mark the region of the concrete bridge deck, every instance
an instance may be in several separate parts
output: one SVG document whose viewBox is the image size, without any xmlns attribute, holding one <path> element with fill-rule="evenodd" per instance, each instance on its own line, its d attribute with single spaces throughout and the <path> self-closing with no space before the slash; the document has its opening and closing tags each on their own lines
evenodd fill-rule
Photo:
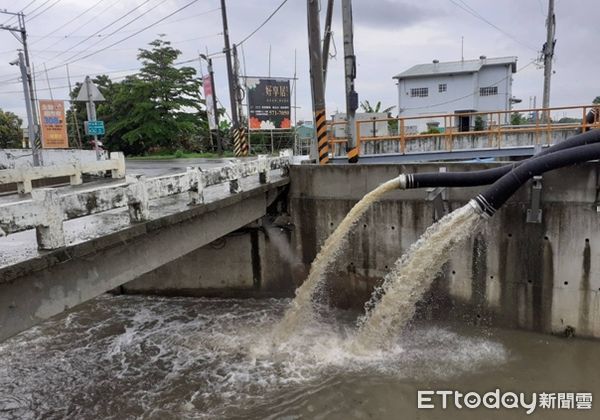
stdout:
<svg viewBox="0 0 600 420">
<path fill-rule="evenodd" d="M 209 243 L 262 217 L 279 193 L 290 181 L 284 168 L 262 172 L 262 178 L 251 176 L 243 177 L 237 172 L 238 178 L 232 181 L 225 176 L 222 182 L 208 183 L 213 185 L 203 189 L 203 203 L 191 206 L 188 191 L 149 200 L 149 216 L 144 220 L 132 224 L 128 207 L 124 206 L 63 221 L 65 246 L 50 250 L 39 250 L 34 229 L 16 232 L 0 239 L 0 340 L 11 336 L 47 318 L 134 279 Z M 100 186 L 88 184 L 75 188 L 80 195 L 93 194 Z M 56 189 L 59 199 L 67 200 L 73 193 L 74 187 Z M 127 188 L 126 182 L 101 183 L 102 188 Z M 231 182 L 235 182 L 236 191 L 232 191 Z M 13 205 L 22 204 L 17 200 Z M 268 173 L 268 179 L 263 178 Z"/>
</svg>

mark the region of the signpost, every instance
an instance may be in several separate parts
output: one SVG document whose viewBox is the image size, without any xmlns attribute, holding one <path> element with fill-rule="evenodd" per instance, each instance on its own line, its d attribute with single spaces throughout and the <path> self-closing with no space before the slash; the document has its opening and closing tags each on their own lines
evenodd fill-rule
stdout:
<svg viewBox="0 0 600 420">
<path fill-rule="evenodd" d="M 85 134 L 88 135 L 100 136 L 105 134 L 105 132 L 104 121 L 97 120 L 95 121 L 85 121 Z"/>
<path fill-rule="evenodd" d="M 97 159 L 100 160 L 100 152 L 99 148 L 98 135 L 104 135 L 104 126 L 102 121 L 100 121 L 102 128 L 102 133 L 88 132 L 90 123 L 96 123 L 96 110 L 94 101 L 104 101 L 105 99 L 99 90 L 92 82 L 89 76 L 86 76 L 85 80 L 81 87 L 78 95 L 75 101 L 85 101 L 86 103 L 87 116 L 88 120 L 86 123 L 86 134 L 90 135 L 94 135 L 94 147 Z"/>
<path fill-rule="evenodd" d="M 69 148 L 67 130 L 65 119 L 64 102 L 62 101 L 48 100 L 39 100 L 40 116 L 41 121 L 42 147 L 45 148 Z"/>
</svg>

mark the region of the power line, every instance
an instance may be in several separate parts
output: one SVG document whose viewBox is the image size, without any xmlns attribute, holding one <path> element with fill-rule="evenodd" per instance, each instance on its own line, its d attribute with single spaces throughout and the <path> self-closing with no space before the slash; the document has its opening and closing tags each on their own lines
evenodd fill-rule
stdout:
<svg viewBox="0 0 600 420">
<path fill-rule="evenodd" d="M 37 1 L 38 0 L 33 0 L 31 1 L 19 11 L 19 13 L 23 13 L 26 8 L 27 8 Z M 6 21 L 2 23 L 2 25 L 6 25 L 16 17 L 14 16 L 9 17 Z"/>
<path fill-rule="evenodd" d="M 47 7 L 41 11 L 28 18 L 27 21 L 28 22 L 38 17 L 53 7 L 57 4 L 63 0 L 56 0 L 55 2 L 51 4 Z M 29 13 L 33 13 L 33 10 L 32 12 Z"/>
<path fill-rule="evenodd" d="M 162 18 L 147 26 L 142 28 L 134 33 L 111 44 L 98 50 L 73 60 L 54 67 L 49 69 L 61 67 L 66 64 L 70 64 L 90 57 L 108 49 L 125 41 L 151 28 L 159 23 L 180 12 L 184 10 L 200 0 L 193 0 L 188 3 Z"/>
<path fill-rule="evenodd" d="M 240 46 L 253 36 L 256 33 L 265 25 L 269 22 L 272 17 L 286 4 L 288 0 L 284 0 L 266 19 L 266 20 L 261 23 L 258 27 L 242 40 L 238 43 L 235 45 Z"/>
<path fill-rule="evenodd" d="M 76 16 L 60 26 L 48 33 L 42 37 L 44 39 L 57 32 L 61 29 L 67 26 L 89 12 L 90 11 L 106 0 L 100 0 Z M 38 42 L 42 40 L 43 39 L 39 39 L 39 40 L 33 42 L 29 45 L 33 45 Z"/>
<path fill-rule="evenodd" d="M 55 56 L 51 59 L 53 60 L 68 52 L 72 50 L 76 47 L 84 43 L 91 38 L 120 21 L 128 16 L 152 0 L 145 0 L 145 1 L 129 11 L 117 19 L 106 25 L 94 33 L 87 37 L 83 40 L 72 46 L 66 50 L 62 53 Z"/>
<path fill-rule="evenodd" d="M 84 51 L 84 53 L 88 51 L 97 45 L 105 41 L 105 40 L 118 33 L 123 29 L 130 25 L 155 9 L 163 3 L 161 2 L 156 4 L 147 10 L 137 16 L 128 22 L 122 25 L 121 26 L 105 36 L 104 36 L 96 42 L 89 46 Z M 76 53 L 67 59 L 69 62 L 82 53 Z"/>
<path fill-rule="evenodd" d="M 426 109 L 434 107 L 448 104 L 453 103 L 466 98 L 473 96 L 477 94 L 477 92 L 473 92 L 466 95 L 447 101 L 431 105 L 424 106 L 420 107 L 403 108 L 398 111 L 402 112 L 408 110 L 413 110 Z M 512 74 L 509 75 L 489 85 L 490 86 L 494 86 L 512 77 Z M 518 73 L 524 70 L 537 61 L 538 60 L 532 60 L 527 64 L 523 67 L 514 73 Z"/>
<path fill-rule="evenodd" d="M 490 21 L 483 16 L 470 6 L 463 0 L 457 0 L 461 3 L 459 3 L 455 0 L 450 0 L 450 2 L 471 15 L 480 20 L 484 22 L 511 39 L 521 45 L 537 53 L 539 50 L 523 42 L 516 37 Z"/>
<path fill-rule="evenodd" d="M 96 76 L 105 75 L 113 73 L 118 73 L 126 71 L 134 71 L 134 73 L 124 75 L 111 78 L 111 81 L 124 79 L 131 76 L 135 76 L 141 69 L 141 67 L 137 67 L 135 68 L 109 71 L 103 72 L 96 74 Z M 178 66 L 198 61 L 198 57 L 190 59 L 174 62 L 172 66 Z M 39 88 L 35 91 L 47 91 L 53 89 L 62 89 L 69 88 L 68 84 L 63 86 L 56 86 L 52 88 Z M 7 94 L 22 93 L 22 90 L 15 90 L 11 91 L 0 91 L 0 95 Z M 207 55 L 210 57 L 214 57 L 224 54 L 219 52 Z M 73 78 L 84 77 L 90 74 L 82 74 L 78 75 L 70 76 Z M 56 80 L 59 78 L 50 78 L 47 80 Z M 63 77 L 59 79 L 66 79 L 66 77 Z"/>
</svg>

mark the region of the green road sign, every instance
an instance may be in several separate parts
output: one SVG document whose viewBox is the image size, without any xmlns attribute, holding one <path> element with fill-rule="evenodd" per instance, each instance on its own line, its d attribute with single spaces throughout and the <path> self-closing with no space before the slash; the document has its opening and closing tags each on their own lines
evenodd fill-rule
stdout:
<svg viewBox="0 0 600 420">
<path fill-rule="evenodd" d="M 99 120 L 97 121 L 85 121 L 85 134 L 88 135 L 104 135 L 105 133 L 104 121 Z"/>
</svg>

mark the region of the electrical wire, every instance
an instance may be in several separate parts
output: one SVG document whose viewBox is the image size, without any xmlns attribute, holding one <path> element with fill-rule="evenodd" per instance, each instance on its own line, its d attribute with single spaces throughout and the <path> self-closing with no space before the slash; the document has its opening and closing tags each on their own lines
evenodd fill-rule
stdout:
<svg viewBox="0 0 600 420">
<path fill-rule="evenodd" d="M 42 36 L 41 39 L 36 40 L 30 43 L 30 45 L 33 45 L 47 38 L 80 18 L 95 8 L 99 5 L 106 0 L 98 0 L 97 2 L 76 16 L 55 29 L 45 35 Z"/>
<path fill-rule="evenodd" d="M 63 0 L 56 0 L 55 2 L 51 4 L 47 7 L 41 11 L 35 14 L 26 20 L 28 22 L 38 17 L 44 13 L 46 12 L 57 4 Z M 34 11 L 30 12 L 33 13 L 33 12 Z"/>
<path fill-rule="evenodd" d="M 150 8 L 116 29 L 112 32 L 104 36 L 96 42 L 88 46 L 84 52 L 90 51 L 92 48 L 101 43 L 112 36 L 118 33 L 122 30 L 152 11 L 165 2 L 159 2 Z M 79 55 L 82 53 L 76 53 L 67 59 L 66 61 L 70 62 Z"/>
<path fill-rule="evenodd" d="M 21 9 L 18 13 L 23 13 L 25 9 L 26 9 L 38 0 L 31 0 L 28 4 Z M 16 17 L 14 16 L 10 16 L 6 21 L 2 23 L 2 25 L 6 25 L 10 22 Z M 51 0 L 47 0 L 49 1 Z"/>
<path fill-rule="evenodd" d="M 262 28 L 262 27 L 266 25 L 275 14 L 286 4 L 288 0 L 284 0 L 263 22 L 253 31 L 238 43 L 235 45 L 240 46 L 243 44 Z"/>
<path fill-rule="evenodd" d="M 78 46 L 84 43 L 101 32 L 117 23 L 145 5 L 152 0 L 146 0 L 120 17 L 118 19 L 114 20 L 97 31 L 87 37 L 83 40 L 70 47 L 62 53 L 58 54 L 51 59 L 54 60 L 72 50 Z"/>
<path fill-rule="evenodd" d="M 452 3 L 464 11 L 468 13 L 478 19 L 484 22 L 503 34 L 519 44 L 533 51 L 538 52 L 538 49 L 527 44 L 528 43 L 523 42 L 516 37 L 490 21 L 483 16 L 470 6 L 463 0 L 448 0 Z"/>
</svg>

